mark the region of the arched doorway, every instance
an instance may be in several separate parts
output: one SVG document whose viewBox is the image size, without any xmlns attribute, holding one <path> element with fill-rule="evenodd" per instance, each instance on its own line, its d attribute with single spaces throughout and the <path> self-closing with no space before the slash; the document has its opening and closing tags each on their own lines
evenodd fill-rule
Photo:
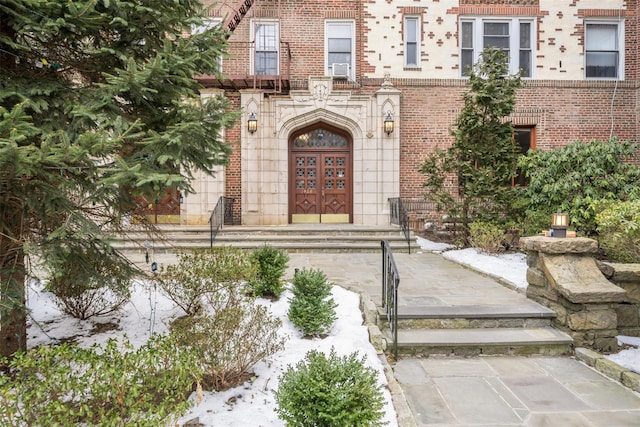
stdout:
<svg viewBox="0 0 640 427">
<path fill-rule="evenodd" d="M 319 123 L 293 133 L 289 140 L 289 223 L 353 223 L 352 190 L 353 185 L 352 150 L 352 138 L 348 133 L 325 123 Z"/>
</svg>

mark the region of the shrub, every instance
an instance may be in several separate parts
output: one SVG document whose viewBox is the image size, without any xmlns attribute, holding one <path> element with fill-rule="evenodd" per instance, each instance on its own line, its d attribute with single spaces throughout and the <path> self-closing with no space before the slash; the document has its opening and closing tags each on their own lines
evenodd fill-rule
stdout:
<svg viewBox="0 0 640 427">
<path fill-rule="evenodd" d="M 102 257 L 93 252 L 86 252 L 83 259 L 79 258 L 73 262 L 63 262 L 50 266 L 52 271 L 44 290 L 53 293 L 55 304 L 65 313 L 82 320 L 95 316 L 108 314 L 119 310 L 130 298 L 130 277 L 124 273 L 123 268 L 118 262 L 113 262 L 109 257 Z"/>
<path fill-rule="evenodd" d="M 288 317 L 297 328 L 301 330 L 304 336 L 318 336 L 326 333 L 330 329 L 337 317 L 335 311 L 337 305 L 330 296 L 333 284 L 327 281 L 325 274 L 319 270 L 308 269 L 304 268 L 294 274 L 292 291 L 294 296 L 290 299 L 290 306 L 288 312 Z"/>
<path fill-rule="evenodd" d="M 610 203 L 603 206 L 601 211 L 596 216 L 596 220 L 598 224 L 599 242 L 601 246 L 610 260 L 615 262 L 636 263 L 640 263 L 640 201 L 636 200 L 631 202 L 620 202 Z"/>
<path fill-rule="evenodd" d="M 18 353 L 9 361 L 0 359 L 4 374 L 0 374 L 0 417 L 4 425 L 35 426 L 64 425 L 123 426 L 127 425 L 148 426 L 164 425 L 182 415 L 189 407 L 188 397 L 199 377 L 194 355 L 181 349 L 168 336 L 155 336 L 145 345 L 134 351 L 126 340 L 121 346 L 114 340 L 109 340 L 104 348 L 94 346 L 88 349 L 81 348 L 74 344 L 63 344 L 59 346 L 43 346 L 28 352 Z"/>
<path fill-rule="evenodd" d="M 357 353 L 338 358 L 333 347 L 329 357 L 315 350 L 308 351 L 304 360 L 298 363 L 295 368 L 289 367 L 281 377 L 279 387 L 275 393 L 278 415 L 290 426 L 342 427 L 363 426 L 382 426 L 384 400 L 381 389 L 377 384 L 376 371 L 364 364 L 365 359 L 359 359 Z"/>
<path fill-rule="evenodd" d="M 492 223 L 482 222 L 474 222 L 470 224 L 470 245 L 484 252 L 493 254 L 503 252 L 505 248 L 503 244 L 504 243 L 505 233 L 503 227 Z"/>
<path fill-rule="evenodd" d="M 191 349 L 200 356 L 198 363 L 203 372 L 202 384 L 205 389 L 223 390 L 238 385 L 248 377 L 251 369 L 257 362 L 283 349 L 287 338 L 279 336 L 281 320 L 271 315 L 266 307 L 255 303 L 254 299 L 246 296 L 243 292 L 238 292 L 237 287 L 229 284 L 216 292 L 207 294 L 207 304 L 198 314 L 178 319 L 172 326 L 172 333 L 180 344 Z"/>
<path fill-rule="evenodd" d="M 160 287 L 166 295 L 189 315 L 197 313 L 202 304 L 203 297 L 209 293 L 214 293 L 227 288 L 227 284 L 237 284 L 254 281 L 257 273 L 256 267 L 250 260 L 247 252 L 237 248 L 229 247 L 216 247 L 211 249 L 183 252 L 178 254 L 178 264 L 170 265 L 163 269 L 157 279 Z"/>
<path fill-rule="evenodd" d="M 251 253 L 251 258 L 258 266 L 258 275 L 256 280 L 251 283 L 252 291 L 254 295 L 259 297 L 270 296 L 275 298 L 279 298 L 284 290 L 284 283 L 282 278 L 286 269 L 289 258 L 288 254 L 284 251 L 280 249 L 274 248 L 268 245 L 265 245 Z"/>
<path fill-rule="evenodd" d="M 640 198 L 640 167 L 633 160 L 639 146 L 628 142 L 621 142 L 614 138 L 607 142 L 595 141 L 585 143 L 577 141 L 562 148 L 549 151 L 530 151 L 528 155 L 520 158 L 519 167 L 530 180 L 529 185 L 524 192 L 527 202 L 527 212 L 548 212 L 550 221 L 550 213 L 560 211 L 568 213 L 572 225 L 586 235 L 594 235 L 597 227 L 595 216 L 594 204 L 601 201 L 633 200 Z"/>
</svg>

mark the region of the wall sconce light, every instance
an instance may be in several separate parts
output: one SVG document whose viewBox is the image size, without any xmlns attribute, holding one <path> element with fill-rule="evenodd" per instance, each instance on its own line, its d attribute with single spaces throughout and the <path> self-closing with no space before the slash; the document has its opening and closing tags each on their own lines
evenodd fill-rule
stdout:
<svg viewBox="0 0 640 427">
<path fill-rule="evenodd" d="M 384 132 L 388 135 L 390 135 L 394 130 L 394 121 L 392 116 L 391 115 L 390 111 L 388 111 L 383 123 Z"/>
<path fill-rule="evenodd" d="M 182 192 L 180 191 L 178 192 L 179 196 L 179 204 L 183 204 L 184 202 L 184 196 Z"/>
<path fill-rule="evenodd" d="M 567 234 L 568 222 L 568 214 L 564 213 L 554 213 L 552 217 L 552 223 L 553 237 L 565 238 Z"/>
<path fill-rule="evenodd" d="M 255 112 L 251 112 L 248 118 L 247 123 L 247 128 L 250 133 L 252 133 L 256 132 L 257 128 L 257 119 L 254 113 Z"/>
</svg>

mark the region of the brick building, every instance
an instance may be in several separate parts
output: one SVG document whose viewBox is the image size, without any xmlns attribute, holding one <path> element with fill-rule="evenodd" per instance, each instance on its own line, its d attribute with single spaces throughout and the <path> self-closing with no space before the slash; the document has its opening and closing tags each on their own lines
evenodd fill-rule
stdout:
<svg viewBox="0 0 640 427">
<path fill-rule="evenodd" d="M 423 177 L 417 171 L 426 154 L 437 146 L 444 147 L 452 142 L 449 130 L 461 108 L 462 94 L 466 89 L 464 72 L 487 43 L 508 50 L 513 73 L 522 67 L 525 77 L 512 120 L 517 129 L 516 136 L 523 148 L 550 149 L 578 140 L 607 140 L 611 136 L 640 143 L 638 122 L 639 39 L 637 0 L 322 0 L 228 0 L 214 3 L 209 12 L 212 24 L 224 25 L 233 31 L 229 39 L 230 57 L 222 59 L 223 78 L 202 75 L 203 97 L 224 95 L 242 112 L 242 120 L 224 136 L 235 147 L 230 166 L 213 178 L 201 176 L 193 183 L 197 194 L 190 194 L 181 205 L 182 224 L 205 224 L 216 201 L 222 196 L 233 198 L 236 221 L 246 225 L 272 225 L 299 222 L 339 222 L 370 225 L 389 224 L 389 197 L 421 197 Z"/>
</svg>

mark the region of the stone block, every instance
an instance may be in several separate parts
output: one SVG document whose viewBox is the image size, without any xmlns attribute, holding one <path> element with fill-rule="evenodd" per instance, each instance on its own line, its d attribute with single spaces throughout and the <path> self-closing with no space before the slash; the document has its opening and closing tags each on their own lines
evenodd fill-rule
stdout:
<svg viewBox="0 0 640 427">
<path fill-rule="evenodd" d="M 609 265 L 613 268 L 614 272 L 613 277 L 613 281 L 617 283 L 640 283 L 640 264 L 634 263 L 610 263 Z"/>
<path fill-rule="evenodd" d="M 570 314 L 567 323 L 570 329 L 577 331 L 607 329 L 617 328 L 617 317 L 615 312 L 611 310 L 601 310 L 599 311 L 586 311 Z"/>
<path fill-rule="evenodd" d="M 536 301 L 544 305 L 547 305 L 542 300 L 557 302 L 559 295 L 555 292 L 546 288 L 540 287 L 528 286 L 526 290 L 526 295 L 527 297 Z"/>
<path fill-rule="evenodd" d="M 640 304 L 640 283 L 619 282 L 615 283 L 627 292 L 627 301 L 633 303 Z"/>
<path fill-rule="evenodd" d="M 636 392 L 640 393 L 640 374 L 631 371 L 627 371 L 622 373 L 621 378 L 621 383 L 630 388 Z"/>
<path fill-rule="evenodd" d="M 614 275 L 615 271 L 614 267 L 609 263 L 596 260 L 596 264 L 602 273 L 607 279 L 611 279 Z"/>
<path fill-rule="evenodd" d="M 595 264 L 595 258 L 571 254 L 563 255 L 554 255 L 542 254 L 541 259 L 544 265 L 544 272 L 552 287 L 557 288 L 558 292 L 568 299 L 571 303 L 602 303 L 621 302 L 626 300 L 626 292 L 606 279 Z"/>
<path fill-rule="evenodd" d="M 520 239 L 520 247 L 527 251 L 535 251 L 548 254 L 595 254 L 598 250 L 598 242 L 592 239 L 578 237 L 576 238 L 557 238 L 541 236 L 532 236 L 530 237 L 524 237 Z"/>
<path fill-rule="evenodd" d="M 618 341 L 615 335 L 607 337 L 599 337 L 594 339 L 593 348 L 599 351 L 606 352 L 616 352 L 618 349 Z"/>
<path fill-rule="evenodd" d="M 579 347 L 574 350 L 574 353 L 577 358 L 591 367 L 595 367 L 596 361 L 604 356 L 599 353 L 587 348 Z"/>
<path fill-rule="evenodd" d="M 538 252 L 530 251 L 528 252 L 527 253 L 527 258 L 526 256 L 527 265 L 529 268 L 533 268 L 540 269 L 541 267 L 539 260 L 539 256 Z"/>
<path fill-rule="evenodd" d="M 627 371 L 617 364 L 605 358 L 601 358 L 596 361 L 595 367 L 598 371 L 611 378 L 619 382 L 621 382 L 623 372 Z"/>
<path fill-rule="evenodd" d="M 366 297 L 362 297 L 362 308 L 365 324 L 370 324 L 377 325 L 379 317 L 379 313 L 377 308 L 375 304 L 372 300 Z"/>
<path fill-rule="evenodd" d="M 621 304 L 617 307 L 616 311 L 618 322 L 617 320 L 618 327 L 636 327 L 640 326 L 640 310 L 638 305 L 634 304 Z"/>
<path fill-rule="evenodd" d="M 526 274 L 526 279 L 529 285 L 541 287 L 548 287 L 548 282 L 544 274 L 541 270 L 532 268 L 528 268 Z"/>
<path fill-rule="evenodd" d="M 382 333 L 378 327 L 373 325 L 368 325 L 369 340 L 370 342 L 378 354 L 382 354 L 384 351 L 384 346 Z"/>
</svg>

